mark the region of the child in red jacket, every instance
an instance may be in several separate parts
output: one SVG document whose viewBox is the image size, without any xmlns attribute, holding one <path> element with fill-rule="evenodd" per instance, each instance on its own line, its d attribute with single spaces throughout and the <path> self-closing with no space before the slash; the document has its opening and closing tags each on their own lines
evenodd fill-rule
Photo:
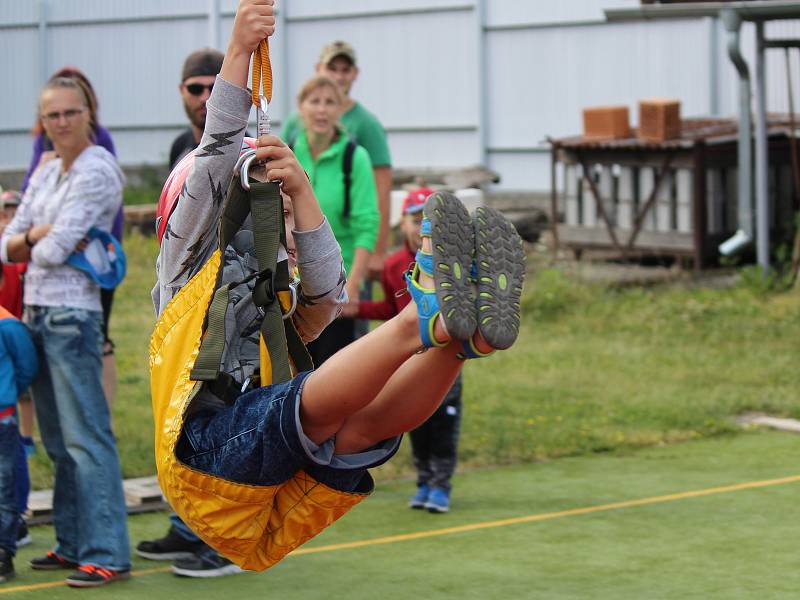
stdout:
<svg viewBox="0 0 800 600">
<path fill-rule="evenodd" d="M 451 481 L 457 463 L 457 447 L 461 416 L 461 374 L 459 374 L 439 407 L 429 419 L 419 427 L 409 433 L 412 445 L 413 462 L 417 473 L 417 493 L 409 500 L 409 507 L 416 509 L 426 509 L 432 513 L 443 513 L 449 511 L 449 498 L 452 486 Z M 395 316 L 411 301 L 411 297 L 406 291 L 405 273 L 413 262 L 422 242 L 420 231 L 425 201 L 435 191 L 426 187 L 409 191 L 403 202 L 400 228 L 405 238 L 403 247 L 386 258 L 382 275 L 384 299 L 380 301 L 352 301 L 344 308 L 344 314 L 360 319 L 387 320 Z"/>
</svg>

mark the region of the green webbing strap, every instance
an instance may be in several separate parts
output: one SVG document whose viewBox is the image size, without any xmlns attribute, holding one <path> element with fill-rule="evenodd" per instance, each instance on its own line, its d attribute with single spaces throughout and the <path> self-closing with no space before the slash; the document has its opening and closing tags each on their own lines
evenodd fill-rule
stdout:
<svg viewBox="0 0 800 600">
<path fill-rule="evenodd" d="M 279 184 L 273 182 L 261 183 L 251 183 L 250 198 L 250 211 L 252 216 L 255 251 L 261 273 L 257 279 L 253 292 L 253 302 L 265 311 L 261 327 L 261 333 L 270 357 L 273 383 L 282 383 L 292 378 L 281 308 L 276 292 L 290 288 L 287 261 L 277 262 L 278 246 L 285 243 L 285 228 L 283 214 L 283 205 Z"/>
<path fill-rule="evenodd" d="M 255 275 L 250 276 L 241 281 L 232 282 L 223 286 L 220 286 L 224 267 L 224 257 L 225 249 L 239 230 L 250 212 L 248 195 L 238 184 L 238 180 L 234 177 L 228 189 L 219 227 L 219 247 L 222 254 L 220 266 L 217 276 L 216 289 L 207 313 L 205 323 L 205 335 L 190 376 L 191 380 L 212 382 L 217 380 L 220 374 L 220 366 L 225 344 L 225 317 L 229 300 L 229 292 L 231 288 L 253 279 Z"/>
<path fill-rule="evenodd" d="M 220 366 L 225 345 L 225 318 L 231 288 L 256 279 L 253 294 L 254 303 L 265 311 L 261 332 L 268 350 L 272 366 L 272 380 L 276 383 L 291 379 L 290 356 L 298 370 L 304 371 L 314 368 L 310 355 L 290 319 L 283 320 L 277 292 L 289 290 L 290 280 L 287 261 L 277 262 L 278 246 L 286 243 L 282 201 L 278 184 L 251 182 L 251 192 L 245 192 L 235 178 L 229 188 L 220 224 L 220 247 L 223 257 L 217 277 L 217 286 L 206 317 L 206 332 L 190 379 L 218 383 L 221 377 Z M 252 214 L 254 242 L 259 271 L 241 280 L 221 286 L 225 249 L 242 226 L 248 214 Z"/>
<path fill-rule="evenodd" d="M 221 356 L 224 350 L 225 334 L 225 314 L 228 306 L 230 283 L 217 289 L 210 304 L 206 318 L 207 327 L 205 337 L 202 342 L 198 355 L 190 375 L 191 379 L 197 381 L 215 381 L 220 373 Z"/>
<path fill-rule="evenodd" d="M 226 248 L 231 242 L 241 228 L 250 212 L 250 203 L 248 194 L 238 183 L 238 179 L 234 177 L 226 195 L 226 204 L 221 219 L 219 228 L 220 238 L 220 250 L 224 254 Z"/>
</svg>

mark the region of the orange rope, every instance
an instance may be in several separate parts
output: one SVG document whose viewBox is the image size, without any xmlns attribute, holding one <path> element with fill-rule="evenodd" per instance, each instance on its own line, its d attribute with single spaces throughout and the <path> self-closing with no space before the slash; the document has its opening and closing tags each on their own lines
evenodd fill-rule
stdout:
<svg viewBox="0 0 800 600">
<path fill-rule="evenodd" d="M 272 99 L 272 72 L 269 54 L 269 48 L 268 39 L 266 38 L 260 42 L 253 55 L 252 68 L 252 102 L 257 108 L 260 104 L 259 98 L 262 94 L 270 103 Z"/>
</svg>

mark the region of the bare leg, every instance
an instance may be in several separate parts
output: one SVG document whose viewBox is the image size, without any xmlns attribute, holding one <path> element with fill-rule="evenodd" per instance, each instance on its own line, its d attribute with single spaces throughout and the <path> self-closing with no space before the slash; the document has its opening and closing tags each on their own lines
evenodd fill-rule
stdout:
<svg viewBox="0 0 800 600">
<path fill-rule="evenodd" d="M 307 379 L 303 389 L 301 403 L 301 421 L 305 434 L 316 443 L 320 443 L 337 433 L 349 417 L 360 410 L 375 399 L 392 376 L 421 347 L 415 306 L 411 303 L 398 315 L 335 354 Z M 440 339 L 445 339 L 443 329 L 439 329 Z"/>
<path fill-rule="evenodd" d="M 458 347 L 455 343 L 447 347 L 430 349 L 423 354 L 412 356 L 393 374 L 376 398 L 362 409 L 347 419 L 336 437 L 336 453 L 343 454 L 359 452 L 381 441 L 412 430 L 424 423 L 435 411 L 452 385 L 463 363 L 456 355 Z"/>
<path fill-rule="evenodd" d="M 416 306 L 412 302 L 392 319 L 331 357 L 306 381 L 301 398 L 301 421 L 305 434 L 317 444 L 336 434 L 337 438 L 336 448 L 338 453 L 353 453 L 364 449 L 378 442 L 418 426 L 433 413 L 451 385 L 461 366 L 461 361 L 456 356 L 458 349 L 455 344 L 442 348 L 434 348 L 415 356 L 421 344 Z M 434 336 L 441 342 L 451 339 L 440 318 L 435 323 Z M 423 287 L 432 288 L 434 283 L 430 276 L 421 272 L 419 282 Z M 493 349 L 481 339 L 476 341 L 487 353 Z M 431 241 L 427 237 L 423 239 L 423 249 L 429 252 Z"/>
</svg>

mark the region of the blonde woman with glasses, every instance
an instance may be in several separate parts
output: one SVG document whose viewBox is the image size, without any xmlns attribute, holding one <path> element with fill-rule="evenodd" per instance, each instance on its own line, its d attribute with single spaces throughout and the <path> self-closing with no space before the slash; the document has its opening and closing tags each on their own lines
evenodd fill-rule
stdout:
<svg viewBox="0 0 800 600">
<path fill-rule="evenodd" d="M 126 516 L 119 461 L 102 384 L 102 313 L 99 287 L 84 273 L 64 263 L 92 226 L 109 232 L 120 205 L 124 178 L 112 154 L 93 143 L 90 101 L 84 89 L 72 78 L 54 78 L 46 84 L 39 98 L 39 116 L 58 156 L 36 169 L 15 216 L 0 237 L 0 261 L 28 263 L 24 299 L 25 320 L 30 328 L 42 368 L 31 386 L 43 444 L 55 467 L 53 506 L 56 542 L 52 551 L 31 561 L 32 568 L 41 570 L 74 569 L 65 582 L 74 587 L 94 587 L 129 576 L 130 566 Z"/>
</svg>

